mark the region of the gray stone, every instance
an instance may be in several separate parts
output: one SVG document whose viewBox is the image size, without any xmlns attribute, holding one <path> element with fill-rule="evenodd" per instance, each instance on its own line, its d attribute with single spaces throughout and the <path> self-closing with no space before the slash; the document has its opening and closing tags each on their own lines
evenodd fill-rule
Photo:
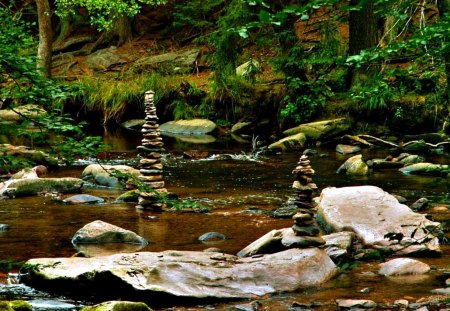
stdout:
<svg viewBox="0 0 450 311">
<path fill-rule="evenodd" d="M 323 250 L 311 248 L 309 249 L 292 249 L 277 253 L 256 258 L 240 258 L 230 255 L 214 253 L 179 251 L 167 251 L 159 253 L 144 252 L 131 254 L 118 254 L 105 257 L 87 258 L 43 258 L 30 260 L 24 265 L 22 282 L 38 288 L 45 286 L 50 291 L 80 292 L 84 290 L 88 294 L 100 294 L 119 295 L 123 299 L 128 299 L 128 295 L 146 297 L 166 294 L 179 297 L 208 298 L 254 298 L 273 293 L 293 291 L 306 287 L 317 286 L 333 277 L 337 272 L 336 266 Z M 103 284 L 110 284 L 106 288 Z"/>
<path fill-rule="evenodd" d="M 257 254 L 272 253 L 280 251 L 286 248 L 280 243 L 283 237 L 283 233 L 286 231 L 293 230 L 290 228 L 286 228 L 284 229 L 272 230 L 253 242 L 237 253 L 237 257 L 249 257 Z"/>
<path fill-rule="evenodd" d="M 361 151 L 361 149 L 359 146 L 355 146 L 339 144 L 336 147 L 336 152 L 346 155 L 349 154 L 357 153 Z"/>
<path fill-rule="evenodd" d="M 207 232 L 199 237 L 198 240 L 203 242 L 222 241 L 226 239 L 226 237 L 224 234 L 217 232 Z"/>
<path fill-rule="evenodd" d="M 25 119 L 21 115 L 34 119 L 47 115 L 47 113 L 41 106 L 33 104 L 29 104 L 27 105 L 19 106 L 13 109 L 16 111 L 10 109 L 6 109 L 0 110 L 0 122 L 13 122 L 15 123 L 23 121 Z"/>
<path fill-rule="evenodd" d="M 366 300 L 348 299 L 337 299 L 336 302 L 339 308 L 344 308 L 349 309 L 358 308 L 369 309 L 377 307 L 377 305 L 374 301 L 370 300 Z"/>
<path fill-rule="evenodd" d="M 306 142 L 306 138 L 305 134 L 301 133 L 300 133 L 289 136 L 278 141 L 268 146 L 269 149 L 273 149 L 285 151 L 291 151 L 300 150 L 304 148 Z"/>
<path fill-rule="evenodd" d="M 411 164 L 420 163 L 424 161 L 424 158 L 418 155 L 409 155 L 400 160 L 401 163 L 405 165 L 407 164 Z"/>
<path fill-rule="evenodd" d="M 82 179 L 99 185 L 116 188 L 121 188 L 122 186 L 119 181 L 115 174 L 115 170 L 123 174 L 128 174 L 132 176 L 137 177 L 140 175 L 140 171 L 132 167 L 125 165 L 109 165 L 91 164 L 84 169 L 82 173 Z M 125 181 L 125 182 L 129 180 L 132 181 L 132 177 Z"/>
<path fill-rule="evenodd" d="M 450 287 L 446 287 L 448 288 L 441 288 L 435 289 L 431 291 L 433 294 L 446 295 L 450 295 Z"/>
<path fill-rule="evenodd" d="M 236 134 L 241 134 L 246 133 L 244 134 L 249 134 L 250 128 L 252 124 L 251 122 L 239 122 L 235 124 L 234 124 L 231 129 L 231 133 Z"/>
<path fill-rule="evenodd" d="M 94 203 L 103 203 L 106 201 L 102 198 L 98 197 L 87 194 L 78 194 L 80 195 L 75 195 L 65 199 L 61 202 L 66 203 L 75 204 Z"/>
<path fill-rule="evenodd" d="M 167 73 L 189 73 L 193 71 L 196 62 L 200 52 L 198 48 L 180 52 L 173 52 L 141 58 L 132 65 L 135 70 L 154 70 Z"/>
<path fill-rule="evenodd" d="M 407 174 L 420 175 L 443 176 L 443 177 L 448 176 L 446 175 L 450 173 L 450 166 L 448 165 L 442 165 L 430 163 L 417 163 L 405 167 L 400 169 L 400 171 L 404 174 L 409 175 Z"/>
<path fill-rule="evenodd" d="M 339 232 L 326 235 L 323 235 L 322 238 L 325 242 L 324 248 L 329 256 L 333 259 L 338 258 L 344 256 L 349 256 L 350 254 L 355 233 L 351 232 L 343 231 L 344 232 Z"/>
<path fill-rule="evenodd" d="M 327 188 L 322 191 L 318 204 L 318 219 L 327 231 L 353 231 L 360 240 L 368 247 L 381 248 L 388 248 L 395 251 L 397 255 L 419 252 L 440 253 L 438 239 L 433 237 L 430 241 L 426 241 L 430 236 L 425 228 L 439 226 L 439 223 L 430 221 L 423 215 L 414 212 L 407 206 L 399 203 L 395 197 L 374 186 L 355 186 L 357 187 Z M 385 234 L 393 232 L 403 234 L 402 242 L 385 238 Z M 405 244 L 412 241 L 411 245 Z"/>
<path fill-rule="evenodd" d="M 419 199 L 413 203 L 410 207 L 413 211 L 417 212 L 422 211 L 428 208 L 429 202 L 427 198 L 421 198 Z"/>
<path fill-rule="evenodd" d="M 364 176 L 368 175 L 370 173 L 368 165 L 363 161 L 362 156 L 363 155 L 356 155 L 346 160 L 346 162 L 339 167 L 337 171 L 338 175 L 345 172 L 347 175 Z"/>
<path fill-rule="evenodd" d="M 125 243 L 132 244 L 147 245 L 148 243 L 146 240 L 133 232 L 105 222 L 97 220 L 86 225 L 82 228 L 78 230 L 72 238 L 72 244 L 94 244 L 117 243 Z"/>
<path fill-rule="evenodd" d="M 256 60 L 252 59 L 242 64 L 236 68 L 236 75 L 241 76 L 246 78 L 250 78 L 254 77 L 257 73 L 261 72 L 261 67 L 260 63 Z"/>
<path fill-rule="evenodd" d="M 324 244 L 325 244 L 325 242 L 321 237 L 299 236 L 296 235 L 293 230 L 285 230 L 281 241 L 282 245 L 288 248 L 299 247 L 297 248 L 314 247 L 320 246 Z"/>
<path fill-rule="evenodd" d="M 414 259 L 406 258 L 396 258 L 380 264 L 378 273 L 385 276 L 396 276 L 411 275 L 415 275 L 424 274 L 430 271 L 430 267 L 429 265 Z"/>
<path fill-rule="evenodd" d="M 41 192 L 73 193 L 79 192 L 84 183 L 82 179 L 66 177 L 68 178 L 42 178 L 24 179 L 20 179 L 10 180 L 4 183 L 4 187 L 2 188 L 0 183 L 0 195 L 2 194 L 6 195 L 10 197 L 19 197 L 35 195 Z"/>
<path fill-rule="evenodd" d="M 34 311 L 69 311 L 76 310 L 77 308 L 78 307 L 72 304 L 59 301 L 52 300 L 34 299 L 33 300 L 29 300 L 28 303 L 32 306 Z"/>
<path fill-rule="evenodd" d="M 170 121 L 165 123 L 160 126 L 161 133 L 167 133 L 187 135 L 200 135 L 209 134 L 213 132 L 217 127 L 215 123 L 209 120 L 205 119 L 193 119 L 191 120 L 184 120 Z"/>
<path fill-rule="evenodd" d="M 118 65 L 122 65 L 128 62 L 128 59 L 118 54 L 117 53 L 117 49 L 115 46 L 111 46 L 111 47 L 99 50 L 91 54 L 86 57 L 85 64 L 91 69 L 95 71 L 104 71 Z"/>
<path fill-rule="evenodd" d="M 387 161 L 383 159 L 373 159 L 371 160 L 372 164 L 372 167 L 375 169 L 391 169 L 400 168 L 404 166 L 404 164 L 400 162 Z"/>
<path fill-rule="evenodd" d="M 349 131 L 351 127 L 349 120 L 345 118 L 340 118 L 336 119 L 314 122 L 310 123 L 302 124 L 298 126 L 287 130 L 282 133 L 287 136 L 288 136 L 300 133 L 304 133 L 308 140 L 325 140 L 337 137 Z"/>
</svg>

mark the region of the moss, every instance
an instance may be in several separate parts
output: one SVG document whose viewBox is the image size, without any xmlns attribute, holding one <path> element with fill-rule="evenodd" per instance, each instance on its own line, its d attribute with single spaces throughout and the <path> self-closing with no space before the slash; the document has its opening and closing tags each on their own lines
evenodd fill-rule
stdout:
<svg viewBox="0 0 450 311">
<path fill-rule="evenodd" d="M 93 306 L 87 307 L 81 310 L 82 311 L 149 311 L 153 310 L 149 308 L 145 303 L 139 302 L 116 301 L 109 301 L 111 302 L 106 302 Z"/>
<path fill-rule="evenodd" d="M 0 311 L 32 311 L 33 309 L 31 305 L 27 302 L 22 300 L 16 300 L 12 301 L 0 301 Z"/>
</svg>

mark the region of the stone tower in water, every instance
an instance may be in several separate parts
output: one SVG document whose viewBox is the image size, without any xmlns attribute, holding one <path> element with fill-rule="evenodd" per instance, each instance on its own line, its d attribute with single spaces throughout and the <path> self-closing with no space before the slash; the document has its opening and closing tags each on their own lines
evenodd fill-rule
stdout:
<svg viewBox="0 0 450 311">
<path fill-rule="evenodd" d="M 144 102 L 146 115 L 144 124 L 141 131 L 143 135 L 142 144 L 136 148 L 142 155 L 140 162 L 140 174 L 139 178 L 141 182 L 153 190 L 139 192 L 139 202 L 138 209 L 162 209 L 164 204 L 159 201 L 160 195 L 167 193 L 163 179 L 163 166 L 161 160 L 161 152 L 164 151 L 164 145 L 160 133 L 156 108 L 154 104 L 154 91 L 147 91 L 145 94 L 145 98 Z"/>
</svg>

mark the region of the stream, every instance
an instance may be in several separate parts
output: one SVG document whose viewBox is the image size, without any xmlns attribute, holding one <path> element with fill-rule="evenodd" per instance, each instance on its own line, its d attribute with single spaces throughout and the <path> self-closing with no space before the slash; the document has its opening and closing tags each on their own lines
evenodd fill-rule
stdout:
<svg viewBox="0 0 450 311">
<path fill-rule="evenodd" d="M 136 211 L 135 204 L 114 203 L 114 199 L 124 191 L 105 188 L 85 188 L 82 192 L 107 199 L 105 204 L 66 205 L 46 197 L 28 197 L 0 201 L 0 223 L 9 225 L 9 230 L 0 232 L 0 259 L 12 259 L 20 261 L 41 257 L 71 257 L 77 252 L 69 241 L 74 233 L 84 225 L 97 219 L 134 231 L 149 241 L 149 245 L 139 251 L 188 250 L 200 251 L 210 247 L 218 247 L 224 252 L 234 254 L 269 231 L 292 226 L 292 219 L 275 219 L 264 213 L 282 205 L 292 193 L 293 176 L 291 172 L 298 160 L 300 153 L 291 153 L 251 157 L 251 143 L 243 144 L 223 139 L 207 145 L 194 145 L 171 138 L 165 138 L 167 153 L 163 159 L 166 188 L 181 198 L 187 198 L 209 208 L 209 213 Z M 343 272 L 337 277 L 321 287 L 263 297 L 259 300 L 264 308 L 272 310 L 295 310 L 296 304 L 320 304 L 320 310 L 334 310 L 333 300 L 342 298 L 355 299 L 370 299 L 380 304 L 391 304 L 398 299 L 406 299 L 412 302 L 430 295 L 432 289 L 442 287 L 442 275 L 450 272 L 450 245 L 442 245 L 442 257 L 419 259 L 432 266 L 432 272 L 418 282 L 410 283 L 397 281 L 376 274 L 378 261 L 363 261 L 353 269 Z M 336 170 L 349 156 L 339 155 L 332 148 L 312 147 L 318 153 L 309 157 L 316 172 L 314 180 L 320 189 L 331 186 L 338 187 L 357 185 L 375 185 L 390 193 L 406 197 L 408 205 L 424 196 L 437 205 L 447 206 L 447 209 L 432 209 L 428 211 L 436 221 L 450 220 L 450 184 L 447 178 L 405 175 L 396 170 L 377 171 L 367 177 L 352 177 L 336 174 Z M 99 158 L 108 162 L 135 165 L 137 156 L 135 148 L 141 140 L 139 132 L 118 132 L 103 136 L 109 150 Z M 250 301 L 233 301 L 201 306 L 173 306 L 169 310 L 224 310 L 236 306 L 244 308 Z M 79 177 L 87 163 L 81 162 L 76 165 L 48 173 L 49 177 Z M 224 241 L 204 243 L 197 240 L 200 235 L 213 231 L 220 232 L 228 238 Z M 185 159 L 182 152 L 194 149 L 208 151 L 209 157 L 199 160 Z M 362 151 L 369 158 L 383 158 L 390 154 L 388 150 L 381 147 Z M 5 290 L 11 282 L 11 275 L 0 271 L 0 300 L 5 298 Z M 427 161 L 442 164 L 450 164 L 449 154 L 425 155 Z M 111 254 L 115 251 L 112 246 L 106 252 Z M 72 302 L 77 306 L 89 302 Z M 66 301 L 63 297 L 55 300 Z M 214 156 L 226 154 L 231 156 Z"/>
</svg>

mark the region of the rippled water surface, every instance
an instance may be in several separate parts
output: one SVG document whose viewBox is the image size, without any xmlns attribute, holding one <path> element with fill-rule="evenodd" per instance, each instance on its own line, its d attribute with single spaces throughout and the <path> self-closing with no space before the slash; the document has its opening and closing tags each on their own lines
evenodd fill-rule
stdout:
<svg viewBox="0 0 450 311">
<path fill-rule="evenodd" d="M 184 250 L 202 250 L 212 246 L 217 247 L 228 253 L 235 253 L 270 230 L 292 226 L 292 220 L 276 219 L 267 216 L 264 212 L 278 207 L 291 195 L 292 171 L 300 154 L 294 153 L 249 158 L 241 153 L 250 153 L 250 145 L 240 145 L 227 141 L 205 146 L 196 146 L 167 140 L 168 153 L 164 158 L 166 188 L 184 198 L 189 198 L 210 208 L 210 213 L 161 213 L 136 210 L 134 204 L 117 204 L 112 202 L 122 191 L 107 189 L 86 189 L 82 192 L 104 197 L 108 203 L 92 205 L 65 205 L 45 197 L 30 197 L 0 201 L 0 223 L 8 224 L 11 229 L 0 233 L 0 259 L 25 260 L 38 257 L 65 257 L 74 255 L 77 251 L 70 243 L 70 239 L 77 230 L 89 222 L 99 219 L 133 231 L 151 242 L 143 251 L 160 251 L 169 249 Z M 412 300 L 429 295 L 431 289 L 441 286 L 437 277 L 450 268 L 450 248 L 444 245 L 442 257 L 421 259 L 434 266 L 436 270 L 418 284 L 403 280 L 401 284 L 376 275 L 377 262 L 367 262 L 348 272 L 344 273 L 321 288 L 261 298 L 261 302 L 275 310 L 286 310 L 294 301 L 306 303 L 319 302 L 325 304 L 321 309 L 327 309 L 326 304 L 337 298 L 358 298 L 371 299 L 381 303 L 405 297 Z M 312 166 L 317 171 L 314 179 L 319 188 L 369 184 L 378 186 L 389 192 L 404 196 L 410 203 L 421 197 L 426 197 L 435 202 L 448 200 L 450 189 L 448 179 L 432 177 L 406 176 L 395 170 L 387 170 L 375 173 L 369 177 L 351 178 L 344 175 L 336 175 L 335 170 L 349 157 L 336 154 L 333 149 L 319 148 L 317 154 L 310 157 Z M 108 136 L 104 139 L 110 144 L 110 151 L 103 157 L 120 162 L 133 162 L 136 156 L 134 149 L 139 142 L 139 134 L 132 133 L 125 136 Z M 191 149 L 208 150 L 210 154 L 229 154 L 234 156 L 222 160 L 212 157 L 202 160 L 182 159 L 182 152 Z M 197 238 L 208 231 L 217 231 L 227 235 L 225 241 L 208 244 L 200 243 Z M 51 172 L 51 176 L 80 176 L 84 166 L 80 165 Z M 389 150 L 377 149 L 364 152 L 369 157 L 384 157 L 389 154 Z M 448 154 L 426 158 L 440 163 L 449 164 Z M 436 221 L 450 220 L 450 213 L 433 214 Z M 0 273 L 0 282 L 5 282 L 5 276 Z M 359 292 L 368 287 L 368 293 Z M 218 304 L 216 308 L 229 306 Z"/>
</svg>

